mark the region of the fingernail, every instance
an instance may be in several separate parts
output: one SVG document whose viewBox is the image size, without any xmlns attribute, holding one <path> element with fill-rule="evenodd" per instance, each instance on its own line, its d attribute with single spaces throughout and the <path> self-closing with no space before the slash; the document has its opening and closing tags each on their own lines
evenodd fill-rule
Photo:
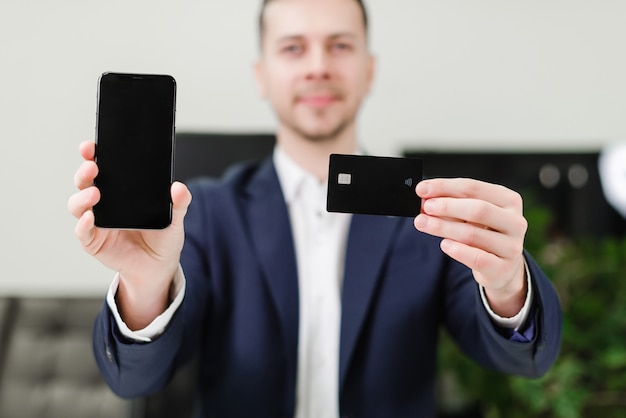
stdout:
<svg viewBox="0 0 626 418">
<path fill-rule="evenodd" d="M 422 214 L 420 214 L 416 217 L 415 222 L 415 224 L 416 228 L 421 230 L 422 229 L 426 228 L 426 227 L 428 223 L 428 217 Z"/>
<path fill-rule="evenodd" d="M 420 182 L 416 187 L 416 193 L 420 196 L 426 196 L 429 194 L 430 190 L 430 186 L 428 183 Z"/>
<path fill-rule="evenodd" d="M 424 201 L 424 211 L 428 213 L 432 213 L 435 209 L 435 202 L 431 199 Z"/>
</svg>

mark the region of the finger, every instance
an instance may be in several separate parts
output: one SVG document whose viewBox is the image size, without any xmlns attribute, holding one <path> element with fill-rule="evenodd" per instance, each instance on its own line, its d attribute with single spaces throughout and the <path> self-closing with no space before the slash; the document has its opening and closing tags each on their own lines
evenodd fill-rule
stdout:
<svg viewBox="0 0 626 418">
<path fill-rule="evenodd" d="M 172 209 L 172 225 L 182 225 L 189 205 L 192 199 L 192 195 L 188 189 L 183 183 L 179 182 L 174 182 L 171 187 Z"/>
<path fill-rule="evenodd" d="M 462 178 L 449 179 L 444 178 L 424 180 L 416 185 L 416 193 L 423 199 L 438 197 L 472 198 L 486 201 L 503 208 L 513 208 L 522 210 L 522 201 L 521 197 L 518 193 L 503 186 L 472 179 Z"/>
<path fill-rule="evenodd" d="M 74 232 L 75 235 L 78 239 L 83 248 L 88 249 L 91 245 L 94 240 L 96 232 L 94 221 L 94 215 L 92 211 L 86 211 L 78 220 L 75 227 Z"/>
<path fill-rule="evenodd" d="M 79 146 L 79 152 L 83 159 L 93 161 L 95 157 L 95 142 L 93 141 L 83 141 Z"/>
<path fill-rule="evenodd" d="M 92 186 L 97 175 L 99 170 L 95 162 L 87 160 L 88 161 L 84 161 L 76 172 L 74 176 L 74 183 L 78 189 L 82 190 L 83 189 Z"/>
<path fill-rule="evenodd" d="M 423 205 L 423 212 L 429 215 L 452 220 L 457 220 L 476 225 L 516 236 L 524 236 L 527 228 L 527 223 L 522 213 L 515 209 L 509 208 L 504 209 L 489 202 L 475 199 L 459 198 L 436 198 L 426 199 Z"/>
<path fill-rule="evenodd" d="M 522 251 L 523 239 L 519 237 L 505 234 L 486 228 L 483 226 L 454 220 L 450 220 L 429 216 L 425 214 L 420 214 L 415 220 L 415 227 L 422 232 L 456 242 L 474 248 L 491 253 L 500 258 L 508 258 L 518 256 Z"/>
<path fill-rule="evenodd" d="M 486 287 L 498 287 L 498 283 L 493 283 L 494 278 L 508 278 L 510 275 L 511 264 L 510 259 L 503 259 L 490 252 L 458 242 L 450 240 L 444 239 L 440 245 L 442 251 L 452 258 L 465 265 L 474 272 L 474 276 L 479 283 Z"/>
<path fill-rule="evenodd" d="M 89 187 L 74 194 L 69 198 L 67 203 L 67 207 L 69 211 L 74 217 L 79 218 L 83 216 L 85 212 L 90 211 L 93 207 L 100 199 L 100 194 L 99 190 L 95 187 Z"/>
</svg>

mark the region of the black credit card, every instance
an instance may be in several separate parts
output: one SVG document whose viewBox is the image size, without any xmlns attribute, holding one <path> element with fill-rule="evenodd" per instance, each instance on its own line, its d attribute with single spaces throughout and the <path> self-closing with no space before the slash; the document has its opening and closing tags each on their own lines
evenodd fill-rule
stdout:
<svg viewBox="0 0 626 418">
<path fill-rule="evenodd" d="M 421 159 L 334 154 L 330 155 L 328 182 L 327 211 L 332 212 L 410 217 L 415 217 L 420 213 L 421 199 L 415 194 L 415 187 L 423 176 Z"/>
</svg>

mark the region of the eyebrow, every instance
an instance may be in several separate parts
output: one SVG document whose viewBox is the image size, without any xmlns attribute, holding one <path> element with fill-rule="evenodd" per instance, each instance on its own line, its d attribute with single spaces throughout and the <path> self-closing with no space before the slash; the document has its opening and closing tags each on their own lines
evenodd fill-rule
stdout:
<svg viewBox="0 0 626 418">
<path fill-rule="evenodd" d="M 293 35 L 286 35 L 281 37 L 277 39 L 276 43 L 283 43 L 291 41 L 299 41 L 304 39 L 307 37 L 304 35 L 295 34 Z M 334 40 L 344 38 L 356 39 L 356 35 L 348 32 L 342 32 L 336 33 L 331 35 L 327 37 L 327 39 Z"/>
</svg>

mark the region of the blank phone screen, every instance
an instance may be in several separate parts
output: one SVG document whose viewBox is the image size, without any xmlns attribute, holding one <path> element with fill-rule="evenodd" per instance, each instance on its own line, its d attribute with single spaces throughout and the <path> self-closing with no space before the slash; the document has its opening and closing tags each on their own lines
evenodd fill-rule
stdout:
<svg viewBox="0 0 626 418">
<path fill-rule="evenodd" d="M 96 135 L 96 160 L 99 170 L 95 183 L 101 194 L 101 199 L 94 209 L 96 226 L 109 228 L 132 229 L 159 229 L 167 227 L 171 222 L 171 204 L 170 189 L 173 172 L 174 127 L 176 88 L 175 80 L 171 76 L 109 73 L 101 75 L 99 84 Z"/>
</svg>

